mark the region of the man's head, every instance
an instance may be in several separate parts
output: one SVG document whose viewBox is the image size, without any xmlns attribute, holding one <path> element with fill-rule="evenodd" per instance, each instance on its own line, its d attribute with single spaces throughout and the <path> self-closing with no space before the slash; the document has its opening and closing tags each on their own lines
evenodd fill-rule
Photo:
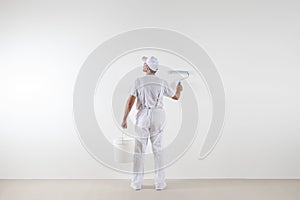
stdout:
<svg viewBox="0 0 300 200">
<path fill-rule="evenodd" d="M 149 73 L 155 74 L 158 70 L 159 65 L 158 60 L 157 58 L 153 56 L 149 57 L 147 57 L 143 56 L 142 59 L 144 63 L 143 67 L 143 71 Z"/>
</svg>

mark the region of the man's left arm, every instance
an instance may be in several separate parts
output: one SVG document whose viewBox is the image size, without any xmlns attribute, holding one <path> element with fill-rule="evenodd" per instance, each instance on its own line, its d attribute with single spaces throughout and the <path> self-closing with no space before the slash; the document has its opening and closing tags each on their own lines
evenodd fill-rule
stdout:
<svg viewBox="0 0 300 200">
<path fill-rule="evenodd" d="M 121 125 L 123 129 L 124 128 L 127 128 L 127 118 L 132 108 L 132 107 L 134 104 L 136 97 L 132 95 L 130 95 L 128 99 L 126 104 L 125 109 L 123 120 Z"/>
</svg>

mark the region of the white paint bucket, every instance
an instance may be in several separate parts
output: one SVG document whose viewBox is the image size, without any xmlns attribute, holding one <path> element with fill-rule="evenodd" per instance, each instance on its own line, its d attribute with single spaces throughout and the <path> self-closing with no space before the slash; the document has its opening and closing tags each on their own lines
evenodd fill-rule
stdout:
<svg viewBox="0 0 300 200">
<path fill-rule="evenodd" d="M 115 162 L 122 163 L 128 163 L 133 162 L 133 156 L 134 152 L 135 140 L 132 138 L 125 138 L 121 137 L 113 140 L 114 152 L 114 158 Z"/>
</svg>

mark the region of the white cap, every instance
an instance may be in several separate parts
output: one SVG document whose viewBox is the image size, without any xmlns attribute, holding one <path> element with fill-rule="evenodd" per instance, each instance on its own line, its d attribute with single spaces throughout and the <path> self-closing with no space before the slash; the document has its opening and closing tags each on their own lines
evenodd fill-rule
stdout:
<svg viewBox="0 0 300 200">
<path fill-rule="evenodd" d="M 146 63 L 149 67 L 151 70 L 156 71 L 158 70 L 159 65 L 158 60 L 157 58 L 153 56 L 149 57 L 143 56 L 142 59 L 142 61 Z"/>
</svg>

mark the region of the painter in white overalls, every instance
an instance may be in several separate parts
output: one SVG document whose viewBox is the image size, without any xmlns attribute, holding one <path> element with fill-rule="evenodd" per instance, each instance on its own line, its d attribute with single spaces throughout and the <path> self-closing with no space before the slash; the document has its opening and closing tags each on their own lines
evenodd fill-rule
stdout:
<svg viewBox="0 0 300 200">
<path fill-rule="evenodd" d="M 142 59 L 144 63 L 143 70 L 146 74 L 142 77 L 137 78 L 132 86 L 129 98 L 126 104 L 125 111 L 122 123 L 122 128 L 127 128 L 127 118 L 136 98 L 137 102 L 136 106 L 138 110 L 135 127 L 135 150 L 133 166 L 133 174 L 130 185 L 133 189 L 137 190 L 141 189 L 144 173 L 144 155 L 147 145 L 149 135 L 152 145 L 152 149 L 154 156 L 155 176 L 154 181 L 156 190 L 164 189 L 167 185 L 165 179 L 165 171 L 162 169 L 163 165 L 162 145 L 163 131 L 165 119 L 165 113 L 163 107 L 163 96 L 169 97 L 175 100 L 179 99 L 182 90 L 182 86 L 178 85 L 175 92 L 165 80 L 161 79 L 155 75 L 159 66 L 157 58 L 152 56 L 148 58 L 144 56 Z"/>
</svg>

